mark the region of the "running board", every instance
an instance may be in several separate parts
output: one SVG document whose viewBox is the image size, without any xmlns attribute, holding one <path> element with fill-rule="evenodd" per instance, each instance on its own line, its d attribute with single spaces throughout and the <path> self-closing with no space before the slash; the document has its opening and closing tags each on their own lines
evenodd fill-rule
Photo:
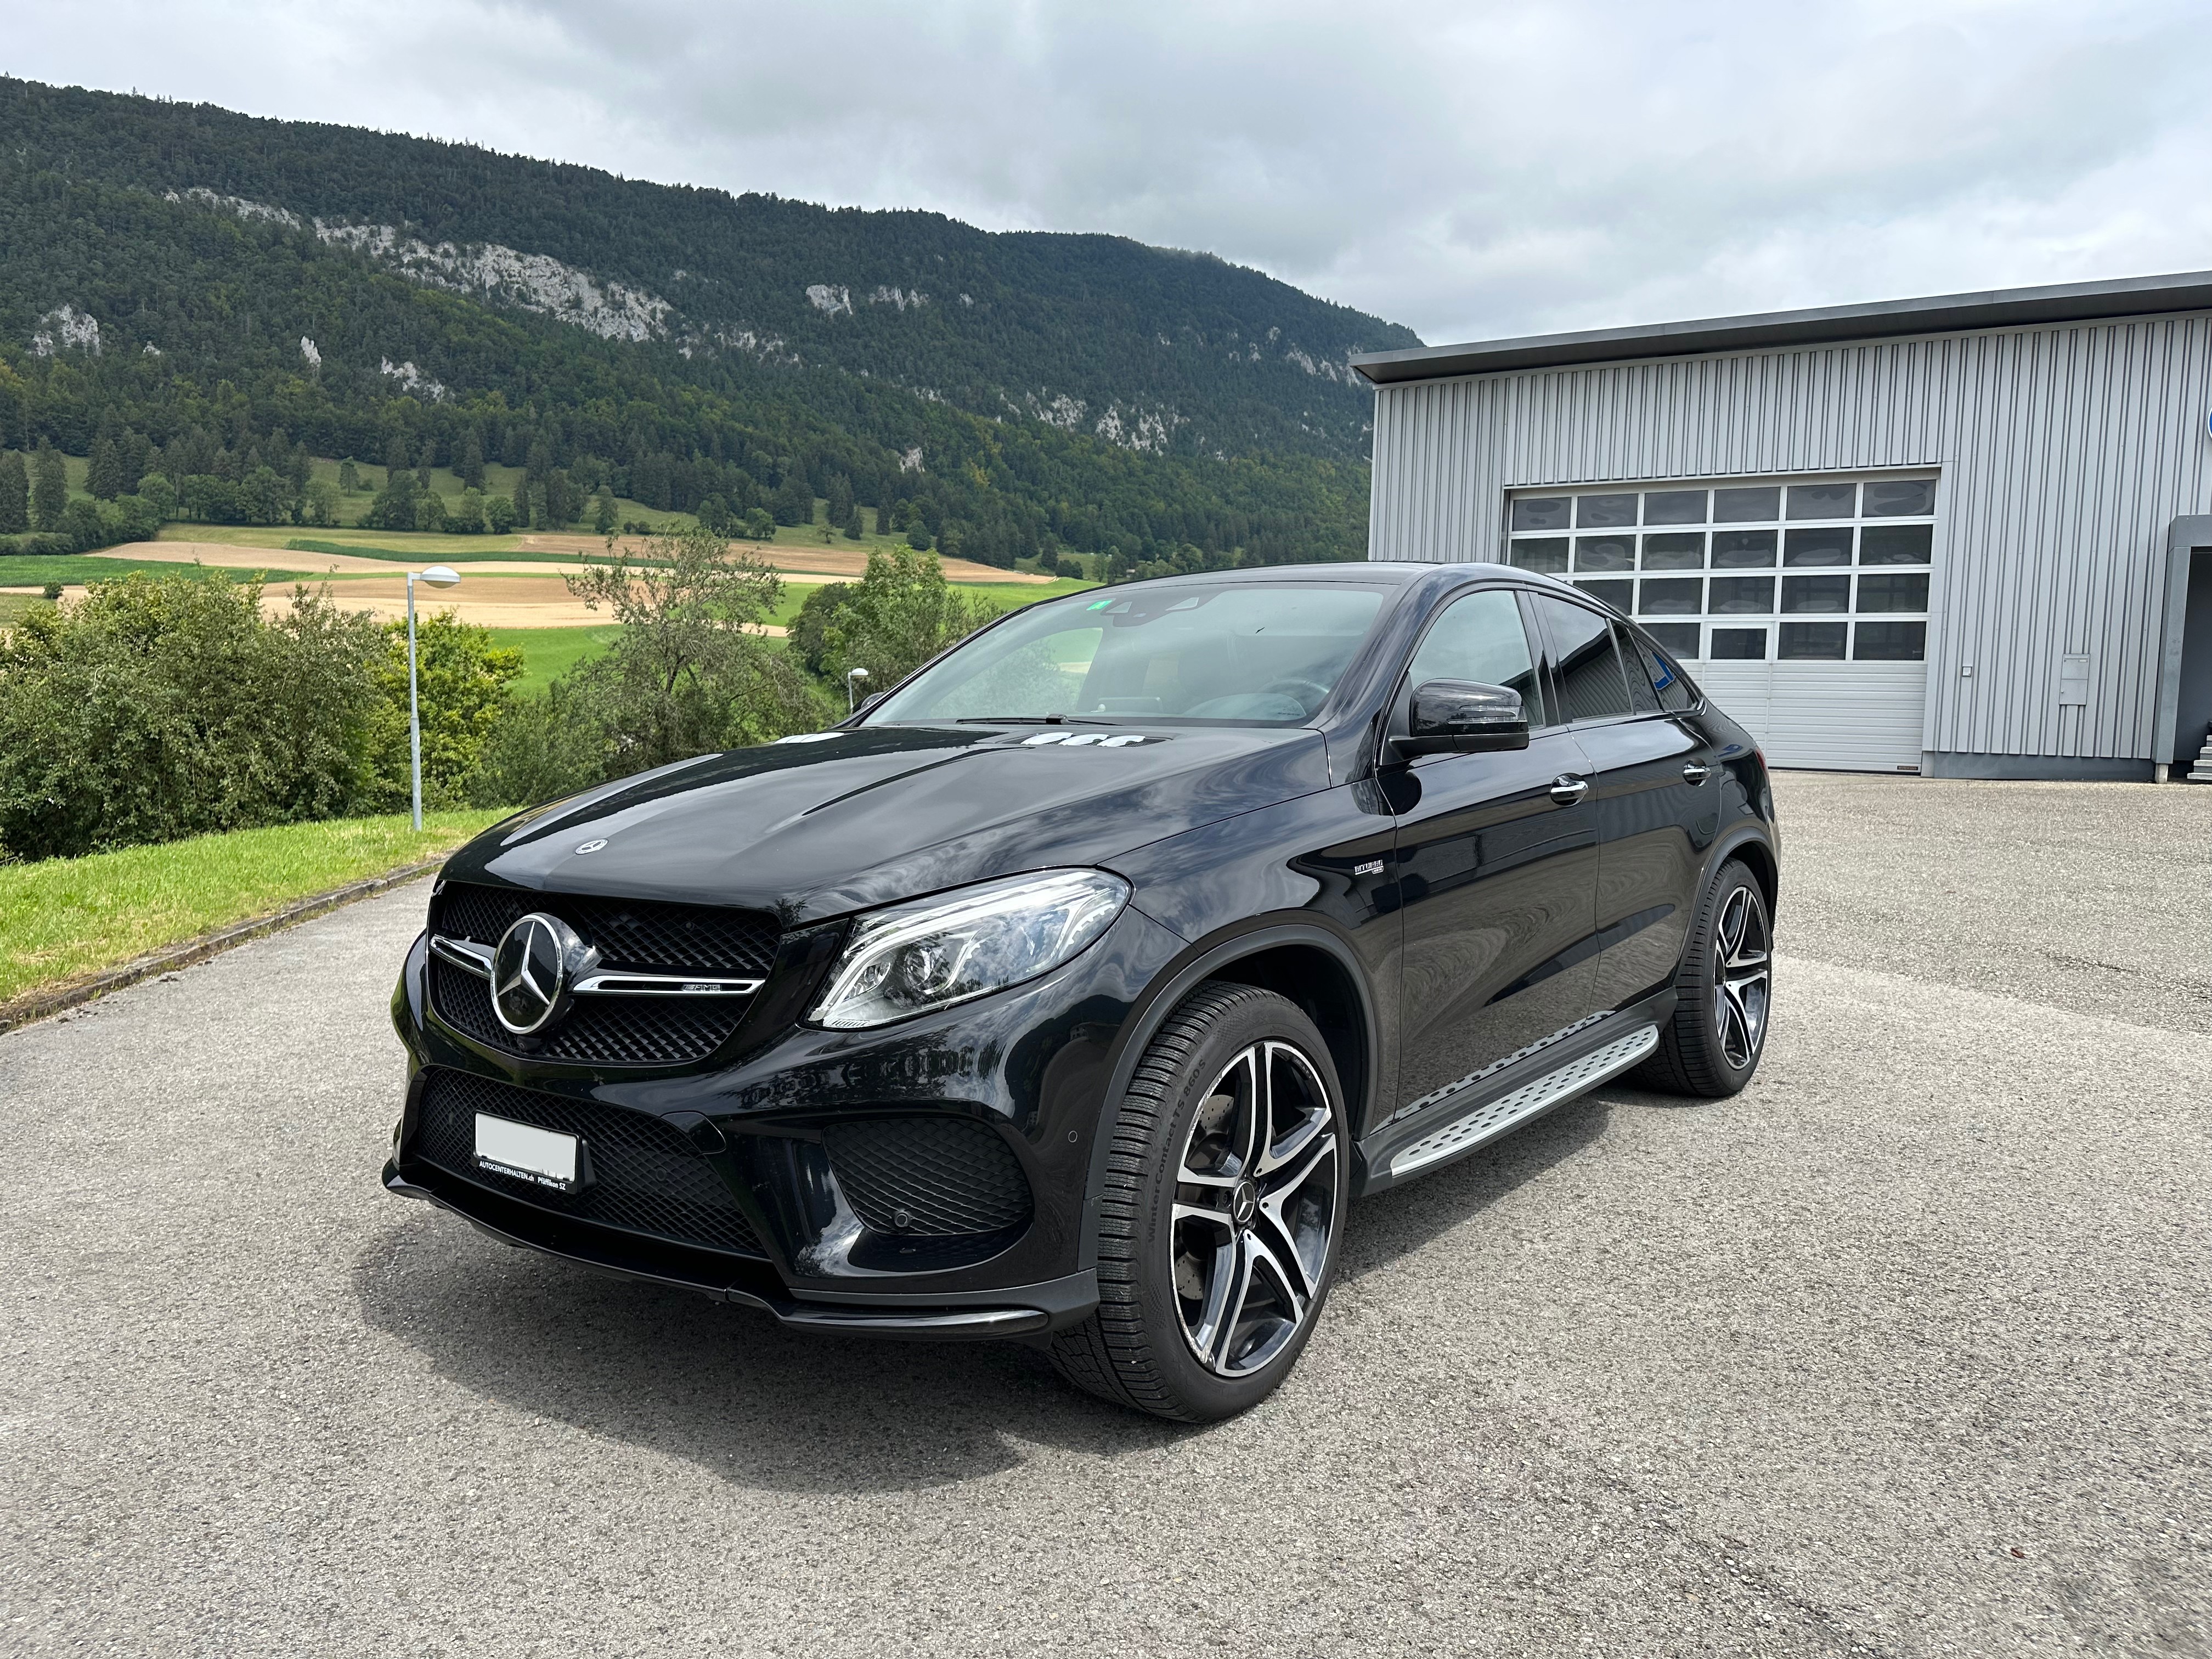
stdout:
<svg viewBox="0 0 2212 1659">
<path fill-rule="evenodd" d="M 1647 1025 L 1585 1054 L 1551 1073 L 1480 1106 L 1465 1115 L 1401 1149 L 1390 1158 L 1387 1175 L 1392 1182 L 1477 1148 L 1534 1115 L 1598 1085 L 1640 1062 L 1658 1047 L 1659 1031 L 1656 1025 Z"/>
</svg>

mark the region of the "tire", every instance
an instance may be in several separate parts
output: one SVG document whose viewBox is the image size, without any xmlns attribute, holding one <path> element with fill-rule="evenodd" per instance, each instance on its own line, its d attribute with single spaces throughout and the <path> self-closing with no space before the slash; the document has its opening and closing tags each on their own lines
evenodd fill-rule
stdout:
<svg viewBox="0 0 2212 1659">
<path fill-rule="evenodd" d="M 1662 1027 L 1659 1050 L 1634 1073 L 1637 1081 L 1666 1091 L 1710 1098 L 1730 1097 L 1744 1089 L 1756 1072 L 1767 1034 L 1772 988 L 1771 931 L 1764 890 L 1747 866 L 1732 860 L 1722 866 L 1698 908 L 1675 980 L 1678 1000 L 1674 1014 Z"/>
<path fill-rule="evenodd" d="M 1265 1400 L 1291 1370 L 1318 1318 L 1335 1272 L 1349 1187 L 1351 1146 L 1340 1083 L 1317 1028 L 1293 1003 L 1269 991 L 1223 981 L 1206 981 L 1179 1006 L 1149 1044 L 1112 1119 L 1099 1222 L 1099 1306 L 1085 1322 L 1054 1335 L 1048 1353 L 1063 1377 L 1101 1399 L 1185 1423 L 1220 1420 Z"/>
</svg>

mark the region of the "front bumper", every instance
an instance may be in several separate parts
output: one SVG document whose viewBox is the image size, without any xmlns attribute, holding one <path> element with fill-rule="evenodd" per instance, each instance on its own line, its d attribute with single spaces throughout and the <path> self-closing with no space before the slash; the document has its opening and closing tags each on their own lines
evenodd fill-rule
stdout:
<svg viewBox="0 0 2212 1659">
<path fill-rule="evenodd" d="M 770 1035 L 743 1031 L 707 1062 L 690 1067 L 589 1067 L 536 1061 L 482 1045 L 431 1012 L 425 947 L 418 939 L 394 991 L 393 1019 L 410 1056 L 407 1105 L 383 1179 L 387 1189 L 453 1212 L 488 1235 L 620 1276 L 670 1285 L 768 1311 L 793 1328 L 918 1339 L 1035 1337 L 1085 1319 L 1097 1303 L 1096 1277 L 1083 1246 L 1107 1085 L 1131 1009 L 1183 942 L 1133 908 L 1076 961 L 1031 984 L 874 1032 L 829 1032 L 787 1023 Z M 457 1073 L 473 1089 L 523 1090 L 556 1115 L 568 1109 L 618 1132 L 654 1117 L 698 1150 L 687 1159 L 710 1170 L 715 1202 L 743 1212 L 738 1235 L 706 1241 L 678 1227 L 611 1224 L 465 1166 L 424 1102 Z M 1003 1144 L 1027 1187 L 1032 1207 L 1024 1223 L 961 1239 L 904 1237 L 831 1152 L 854 1125 L 951 1124 Z M 769 985 L 760 994 L 764 1006 L 803 1006 L 797 987 Z"/>
</svg>

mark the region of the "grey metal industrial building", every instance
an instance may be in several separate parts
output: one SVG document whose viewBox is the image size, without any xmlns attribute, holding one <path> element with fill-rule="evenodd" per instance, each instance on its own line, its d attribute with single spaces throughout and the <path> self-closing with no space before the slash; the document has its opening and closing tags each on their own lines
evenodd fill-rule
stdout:
<svg viewBox="0 0 2212 1659">
<path fill-rule="evenodd" d="M 2212 715 L 2212 271 L 1583 332 L 1370 355 L 1353 363 L 1377 388 L 1370 552 L 1376 559 L 1499 562 L 1561 574 L 1638 617 L 1783 764 L 1978 777 L 2136 780 L 2185 775 L 2205 748 Z"/>
</svg>

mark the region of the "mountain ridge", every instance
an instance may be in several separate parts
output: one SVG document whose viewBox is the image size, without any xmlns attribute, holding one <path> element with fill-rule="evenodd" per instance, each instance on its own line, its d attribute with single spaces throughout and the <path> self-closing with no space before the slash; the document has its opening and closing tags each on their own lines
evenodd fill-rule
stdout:
<svg viewBox="0 0 2212 1659">
<path fill-rule="evenodd" d="M 240 471 L 252 456 L 305 443 L 331 456 L 508 454 L 540 487 L 550 469 L 666 509 L 758 507 L 801 493 L 891 505 L 993 562 L 1058 549 L 1119 552 L 1132 564 L 1356 556 L 1364 549 L 1368 392 L 1342 364 L 1349 352 L 1418 337 L 1212 256 L 1082 233 L 986 232 L 922 210 L 859 210 L 640 180 L 466 146 L 0 77 L 0 447 L 46 439 L 81 454 L 101 430 L 150 437 L 173 468 Z"/>
</svg>

